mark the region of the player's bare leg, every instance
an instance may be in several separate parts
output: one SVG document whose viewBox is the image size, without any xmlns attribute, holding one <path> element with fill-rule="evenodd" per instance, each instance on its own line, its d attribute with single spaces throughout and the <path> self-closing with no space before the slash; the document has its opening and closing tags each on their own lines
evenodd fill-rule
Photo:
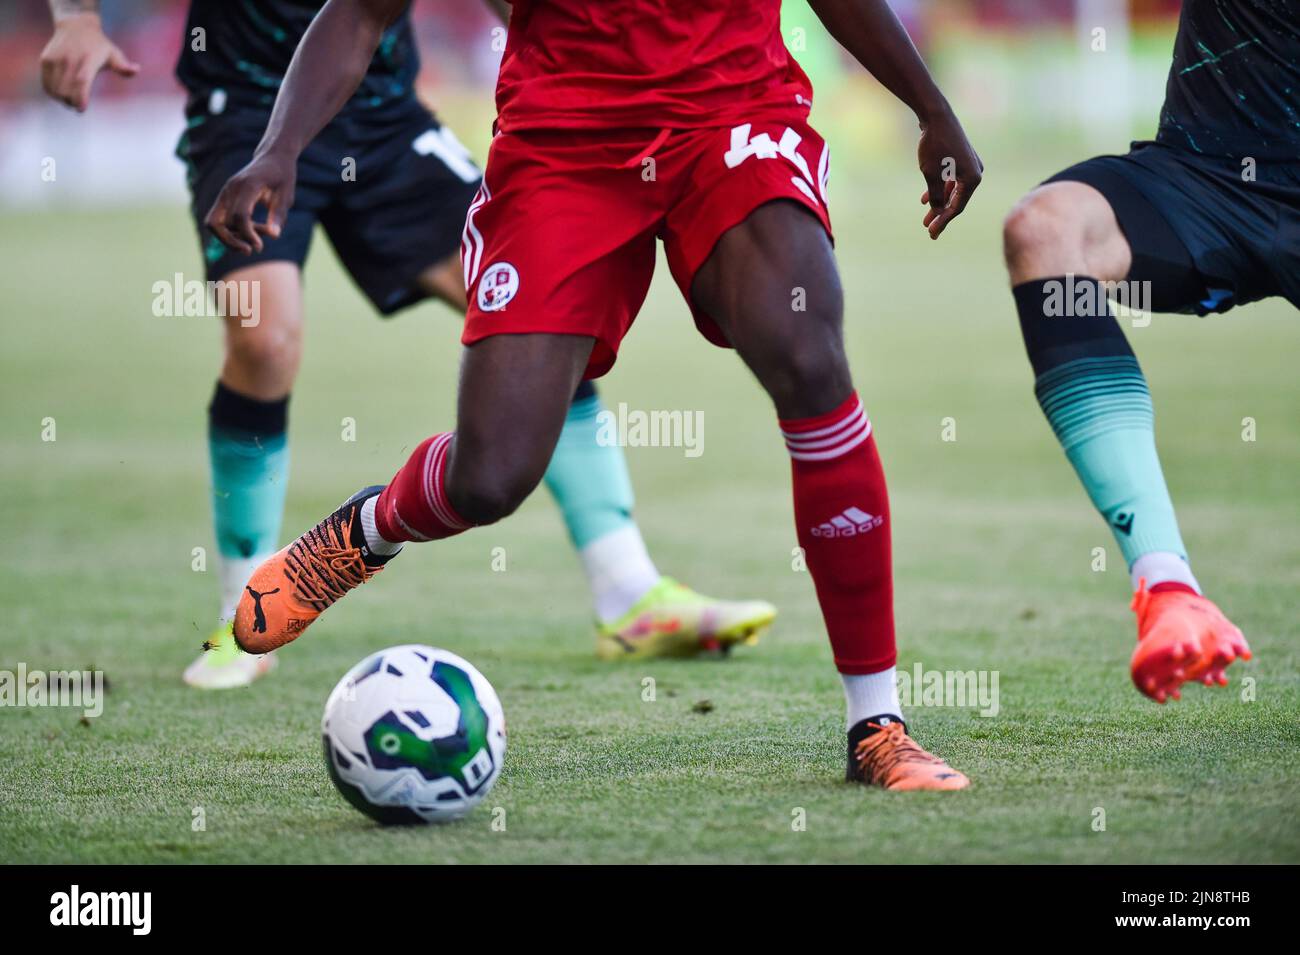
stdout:
<svg viewBox="0 0 1300 955">
<path fill-rule="evenodd" d="M 239 304 L 239 309 L 224 308 L 225 351 L 219 381 L 209 412 L 209 444 L 212 472 L 212 503 L 218 552 L 217 567 L 222 593 L 217 628 L 204 643 L 207 647 L 184 672 L 184 682 L 199 688 L 218 689 L 242 687 L 272 670 L 275 657 L 242 654 L 229 635 L 235 609 L 250 573 L 276 549 L 282 518 L 288 471 L 285 419 L 287 402 L 302 358 L 302 299 L 300 270 L 294 262 L 269 260 L 230 272 L 221 279 L 228 287 L 248 289 L 250 294 L 230 296 L 220 306 Z"/>
<path fill-rule="evenodd" d="M 590 587 L 596 618 L 597 655 L 612 661 L 664 656 L 691 657 L 706 653 L 727 653 L 738 644 L 753 645 L 776 618 L 776 607 L 763 600 L 725 600 L 702 594 L 658 571 L 632 515 L 634 496 L 623 449 L 616 444 L 601 444 L 597 439 L 601 402 L 592 383 L 587 383 L 576 392 L 557 446 L 543 480 L 560 510 Z M 463 314 L 467 306 L 462 264 L 458 254 L 427 269 L 418 279 L 422 288 Z"/>
<path fill-rule="evenodd" d="M 445 489 L 454 512 L 472 525 L 492 524 L 514 512 L 542 479 L 563 426 L 573 392 L 582 378 L 594 341 L 584 336 L 541 334 L 499 335 L 467 347 L 462 365 L 457 411 L 457 430 L 449 448 Z"/>
<path fill-rule="evenodd" d="M 303 300 L 300 268 L 293 262 L 270 261 L 229 272 L 223 281 L 258 286 L 257 310 L 245 309 L 223 318 L 225 331 L 223 360 L 220 376 L 222 383 L 249 397 L 267 401 L 283 399 L 291 392 L 301 363 L 303 331 Z"/>
<path fill-rule="evenodd" d="M 297 638 L 328 606 L 378 573 L 406 541 L 424 541 L 453 536 L 474 526 L 494 523 L 513 512 L 542 479 L 564 424 L 571 397 L 586 367 L 594 339 L 570 335 L 522 334 L 487 338 L 466 349 L 461 372 L 456 431 L 439 434 L 422 442 L 386 487 L 363 488 L 324 520 L 259 566 L 249 581 L 235 617 L 234 636 L 244 650 L 263 654 Z"/>
<path fill-rule="evenodd" d="M 791 456 L 797 531 L 823 612 L 836 663 L 844 682 L 848 712 L 848 779 L 899 790 L 964 788 L 967 778 L 918 746 L 908 735 L 897 697 L 889 517 L 886 487 L 869 422 L 853 388 L 842 339 L 842 292 L 830 242 L 820 222 L 800 205 L 783 200 L 763 205 L 723 236 L 692 282 L 693 301 L 714 319 L 773 400 Z M 791 305 L 795 288 L 804 289 L 806 309 L 797 311 Z"/>
<path fill-rule="evenodd" d="M 1155 447 L 1152 403 L 1140 368 L 1098 285 L 1129 278 L 1134 255 L 1108 200 L 1093 185 L 1061 180 L 1034 189 L 1013 209 L 1004 226 L 1005 253 L 1026 344 L 1035 373 L 1037 398 L 1095 506 L 1106 520 L 1129 566 L 1135 591 L 1132 607 L 1138 618 L 1138 644 L 1131 659 L 1131 676 L 1139 691 L 1159 702 L 1178 697 L 1184 681 L 1227 684 L 1225 668 L 1238 657 L 1249 659 L 1250 652 L 1240 631 L 1203 594 L 1190 568 Z M 1171 297 L 1166 290 L 1155 289 L 1156 303 Z M 1062 311 L 1062 289 L 1071 307 Z"/>
<path fill-rule="evenodd" d="M 428 295 L 446 303 L 459 315 L 463 315 L 467 306 L 467 298 L 464 285 L 464 276 L 459 251 L 430 266 L 416 278 L 417 285 Z"/>
<path fill-rule="evenodd" d="M 1038 187 L 1025 196 L 1013 209 L 1004 222 L 1004 247 L 1007 266 L 1013 286 L 1037 279 L 1068 274 L 1087 276 L 1103 281 L 1120 281 L 1128 275 L 1132 259 L 1129 245 L 1108 202 L 1095 188 L 1079 182 L 1053 182 Z"/>
</svg>

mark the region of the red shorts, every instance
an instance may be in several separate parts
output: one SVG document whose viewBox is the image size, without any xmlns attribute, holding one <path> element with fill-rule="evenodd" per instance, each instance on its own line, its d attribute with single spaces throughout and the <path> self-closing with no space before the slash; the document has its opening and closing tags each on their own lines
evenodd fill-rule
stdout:
<svg viewBox="0 0 1300 955">
<path fill-rule="evenodd" d="M 670 270 L 689 304 L 692 279 L 722 235 L 766 202 L 788 198 L 810 209 L 830 233 L 826 196 L 829 149 L 814 129 L 801 121 L 792 126 L 761 122 L 734 127 L 663 131 L 601 130 L 527 131 L 497 134 L 490 148 L 483 184 L 467 215 L 461 251 L 470 303 L 462 340 L 466 345 L 497 334 L 540 333 L 584 335 L 597 339 L 585 376 L 591 379 L 607 372 L 645 297 L 654 268 L 656 238 L 663 240 Z M 708 340 L 724 347 L 729 344 L 716 324 L 692 305 L 696 325 Z"/>
</svg>

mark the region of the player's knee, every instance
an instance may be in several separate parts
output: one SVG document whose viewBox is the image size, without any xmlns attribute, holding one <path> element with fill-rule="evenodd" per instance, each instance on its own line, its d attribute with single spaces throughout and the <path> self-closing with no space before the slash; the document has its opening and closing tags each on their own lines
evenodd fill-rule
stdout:
<svg viewBox="0 0 1300 955">
<path fill-rule="evenodd" d="M 1050 193 L 1034 191 L 1023 198 L 1007 215 L 1003 224 L 1004 254 L 1009 267 L 1029 256 L 1042 253 L 1065 242 L 1070 220 L 1067 211 L 1062 209 Z"/>
<path fill-rule="evenodd" d="M 762 379 L 764 386 L 782 417 L 804 417 L 841 398 L 851 385 L 847 362 L 838 333 L 792 337 L 779 343 L 780 347 Z"/>
<path fill-rule="evenodd" d="M 1107 199 L 1092 187 L 1077 182 L 1054 182 L 1037 188 L 1021 200 L 1006 218 L 1003 229 L 1006 262 L 1013 285 L 1042 278 L 1074 273 L 1108 281 L 1122 280 L 1131 267 L 1131 250 Z"/>
<path fill-rule="evenodd" d="M 227 332 L 226 351 L 227 364 L 240 373 L 241 378 L 256 381 L 277 380 L 292 376 L 297 367 L 301 352 L 301 328 L 295 325 L 264 323 L 249 327 L 235 326 Z"/>
</svg>

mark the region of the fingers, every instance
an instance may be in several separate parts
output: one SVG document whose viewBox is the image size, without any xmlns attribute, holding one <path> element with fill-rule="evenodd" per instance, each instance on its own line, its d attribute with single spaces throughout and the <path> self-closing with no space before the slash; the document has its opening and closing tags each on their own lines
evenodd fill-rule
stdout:
<svg viewBox="0 0 1300 955">
<path fill-rule="evenodd" d="M 276 189 L 269 189 L 264 192 L 263 198 L 267 207 L 267 214 L 265 222 L 254 222 L 254 228 L 258 234 L 273 239 L 279 238 L 283 224 L 285 211 L 287 206 L 282 190 Z"/>
<path fill-rule="evenodd" d="M 100 71 L 106 68 L 123 77 L 136 76 L 141 67 L 129 58 L 102 33 L 97 14 L 78 14 L 59 19 L 53 35 L 41 53 L 41 68 L 42 84 L 47 94 L 80 112 L 88 108 L 93 81 Z"/>
<path fill-rule="evenodd" d="M 924 224 L 932 239 L 937 239 L 952 220 L 962 213 L 982 178 L 978 172 L 973 172 L 969 175 L 947 183 L 946 201 L 940 209 L 931 208 L 926 216 Z"/>
<path fill-rule="evenodd" d="M 956 181 L 947 180 L 943 182 L 942 200 L 937 203 L 932 202 L 923 219 L 923 225 L 930 233 L 932 239 L 937 238 L 938 233 L 934 232 L 932 227 L 935 222 L 940 220 L 948 206 L 956 187 Z M 934 194 L 927 189 L 925 201 L 929 202 Z"/>
<path fill-rule="evenodd" d="M 41 70 L 42 86 L 47 95 L 62 102 L 61 88 L 60 84 L 64 66 L 61 60 L 42 59 L 41 64 Z"/>
<path fill-rule="evenodd" d="M 88 99 L 89 83 L 85 78 L 87 60 L 83 58 L 75 60 L 60 56 L 42 61 L 42 84 L 47 94 L 67 106 L 80 111 L 84 111 Z"/>
<path fill-rule="evenodd" d="M 113 47 L 102 56 L 96 55 L 83 56 L 75 58 L 58 57 L 42 62 L 42 83 L 47 94 L 79 112 L 83 112 L 88 108 L 94 80 L 101 69 L 107 68 L 122 77 L 133 77 L 139 72 L 140 66 L 126 57 L 118 48 Z"/>
<path fill-rule="evenodd" d="M 88 109 L 91 89 L 96 75 L 100 66 L 89 59 L 80 61 L 72 72 L 67 82 L 68 90 L 68 97 L 65 101 L 80 113 Z"/>
<path fill-rule="evenodd" d="M 246 191 L 239 180 L 235 179 L 226 184 L 205 219 L 205 223 L 226 247 L 244 255 L 262 251 L 263 245 L 252 219 L 257 203 L 257 194 Z"/>
<path fill-rule="evenodd" d="M 57 31 L 55 35 L 41 52 L 40 63 L 42 86 L 47 95 L 68 105 L 63 84 L 70 59 L 62 44 Z"/>
<path fill-rule="evenodd" d="M 114 46 L 111 50 L 107 62 L 108 68 L 118 75 L 127 78 L 134 77 L 140 70 L 140 65 L 127 57 L 118 47 Z"/>
<path fill-rule="evenodd" d="M 965 189 L 962 183 L 954 183 L 946 204 L 940 210 L 933 210 L 933 215 L 926 226 L 932 240 L 937 239 L 943 232 L 948 224 L 960 211 L 965 204 Z"/>
<path fill-rule="evenodd" d="M 292 201 L 292 187 L 262 185 L 241 178 L 238 174 L 226 184 L 204 221 L 222 243 L 232 250 L 245 255 L 262 252 L 264 247 L 263 238 L 275 239 L 280 237 L 286 212 Z M 258 206 L 266 205 L 268 213 L 265 221 L 256 221 L 255 216 Z"/>
<path fill-rule="evenodd" d="M 938 172 L 924 172 L 927 186 L 923 201 L 929 202 L 932 209 L 938 209 L 943 207 L 948 184 Z"/>
</svg>

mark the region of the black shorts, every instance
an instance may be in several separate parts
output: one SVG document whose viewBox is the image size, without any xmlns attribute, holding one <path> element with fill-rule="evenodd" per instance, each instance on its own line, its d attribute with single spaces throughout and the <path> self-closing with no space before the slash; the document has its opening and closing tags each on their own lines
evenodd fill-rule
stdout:
<svg viewBox="0 0 1300 955">
<path fill-rule="evenodd" d="M 1129 281 L 1151 281 L 1154 311 L 1212 313 L 1272 296 L 1282 296 L 1300 308 L 1300 180 L 1291 169 L 1274 171 L 1261 161 L 1252 182 L 1243 178 L 1243 168 L 1232 161 L 1212 159 L 1153 142 L 1139 142 L 1124 156 L 1099 156 L 1066 169 L 1046 181 L 1078 181 L 1094 187 L 1107 198 L 1133 251 Z"/>
<path fill-rule="evenodd" d="M 269 111 L 225 104 L 218 96 L 191 96 L 186 130 L 176 152 L 187 163 L 193 213 L 209 282 L 236 270 L 263 261 L 291 261 L 301 266 L 307 257 L 315 224 L 319 221 L 352 278 L 382 314 L 389 315 L 426 297 L 415 281 L 425 269 L 453 255 L 459 247 L 466 211 L 478 189 L 481 173 L 452 134 L 413 96 L 373 114 L 352 108 L 338 117 L 303 151 L 298 167 L 295 199 L 279 239 L 265 239 L 263 251 L 245 256 L 227 249 L 202 223 L 226 180 L 249 161 L 268 123 Z"/>
</svg>

